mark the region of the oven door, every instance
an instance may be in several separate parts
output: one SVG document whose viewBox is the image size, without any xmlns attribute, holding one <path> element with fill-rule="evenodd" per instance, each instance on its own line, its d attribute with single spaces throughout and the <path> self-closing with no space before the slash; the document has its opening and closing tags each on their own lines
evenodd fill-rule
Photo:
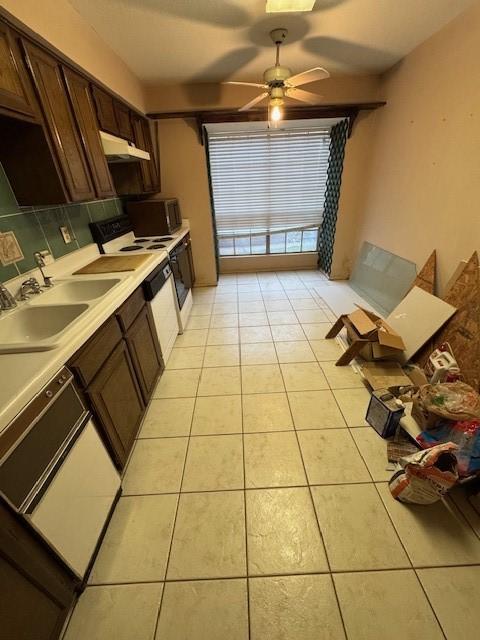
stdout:
<svg viewBox="0 0 480 640">
<path fill-rule="evenodd" d="M 170 257 L 170 262 L 175 281 L 175 285 L 179 307 L 181 309 L 192 286 L 191 275 L 187 250 L 188 246 L 188 242 L 182 241 L 173 251 Z"/>
</svg>

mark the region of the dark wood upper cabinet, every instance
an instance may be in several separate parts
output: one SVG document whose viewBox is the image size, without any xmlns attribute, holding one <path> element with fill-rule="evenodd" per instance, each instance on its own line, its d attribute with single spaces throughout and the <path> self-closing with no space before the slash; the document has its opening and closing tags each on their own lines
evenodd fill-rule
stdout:
<svg viewBox="0 0 480 640">
<path fill-rule="evenodd" d="M 144 117 L 143 122 L 144 137 L 146 149 L 150 154 L 149 168 L 150 174 L 150 182 L 152 190 L 153 191 L 157 192 L 161 190 L 161 186 L 159 170 L 159 165 L 156 157 L 155 150 L 156 146 L 153 139 L 150 121 Z"/>
<path fill-rule="evenodd" d="M 101 142 L 99 132 L 99 127 L 90 91 L 90 83 L 82 76 L 67 67 L 63 67 L 63 72 L 70 100 L 88 162 L 95 187 L 96 195 L 100 198 L 115 196 L 115 190 Z"/>
<path fill-rule="evenodd" d="M 145 403 L 148 403 L 159 375 L 164 367 L 160 347 L 158 341 L 153 319 L 148 305 L 144 305 L 142 309 L 126 334 L 126 340 L 140 387 Z"/>
<path fill-rule="evenodd" d="M 87 389 L 87 394 L 109 440 L 119 467 L 123 468 L 130 452 L 144 412 L 144 402 L 139 388 L 130 356 L 125 341 L 122 339 Z"/>
<path fill-rule="evenodd" d="M 92 86 L 92 93 L 96 109 L 97 116 L 100 127 L 100 129 L 114 135 L 119 135 L 119 131 L 115 111 L 114 100 L 113 96 L 106 92 L 96 86 Z"/>
<path fill-rule="evenodd" d="M 83 201 L 95 198 L 95 191 L 85 155 L 65 88 L 62 76 L 61 64 L 58 60 L 40 48 L 27 41 L 22 41 L 47 128 L 52 146 L 55 151 L 60 168 L 67 188 L 70 201 Z"/>
<path fill-rule="evenodd" d="M 137 147 L 146 151 L 149 151 L 149 145 L 147 141 L 147 129 L 145 123 L 145 119 L 137 114 L 132 114 L 132 120 L 134 135 L 134 142 Z M 150 167 L 150 162 L 153 160 L 151 155 L 151 161 L 145 160 L 140 161 L 140 167 L 142 180 L 143 192 L 151 192 L 155 191 L 155 188 Z M 148 132 L 148 140 L 150 140 L 149 131 Z"/>
<path fill-rule="evenodd" d="M 0 22 L 0 110 L 10 115 L 16 116 L 17 114 L 30 120 L 36 120 L 36 114 L 34 106 L 34 98 L 30 87 L 28 78 L 20 52 L 13 31 L 5 24 Z"/>
<path fill-rule="evenodd" d="M 115 114 L 117 122 L 118 128 L 118 135 L 121 137 L 129 140 L 133 140 L 133 133 L 130 116 L 130 110 L 127 105 L 124 104 L 117 100 L 114 103 Z"/>
<path fill-rule="evenodd" d="M 76 596 L 79 582 L 53 554 L 37 538 L 11 511 L 7 506 L 0 501 L 0 638 L 10 640 L 53 640 L 59 637 L 65 620 Z"/>
</svg>

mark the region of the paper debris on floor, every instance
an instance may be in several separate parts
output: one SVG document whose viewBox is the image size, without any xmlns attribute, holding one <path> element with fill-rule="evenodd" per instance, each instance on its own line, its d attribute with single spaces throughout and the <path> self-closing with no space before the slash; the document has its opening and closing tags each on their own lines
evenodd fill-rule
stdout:
<svg viewBox="0 0 480 640">
<path fill-rule="evenodd" d="M 413 385 L 410 378 L 404 373 L 400 364 L 396 362 L 367 362 L 361 366 L 362 373 L 373 390 L 382 389 L 389 389 L 392 387 L 400 387 Z"/>
<path fill-rule="evenodd" d="M 413 442 L 411 438 L 400 428 L 392 439 L 387 441 L 387 458 L 390 463 L 397 463 L 402 458 L 417 452 L 419 450 L 419 446 Z"/>
<path fill-rule="evenodd" d="M 411 359 L 415 354 L 456 312 L 456 308 L 431 294 L 418 287 L 414 287 L 385 320 L 395 331 L 402 336 L 405 347 L 404 355 L 405 361 Z"/>
</svg>

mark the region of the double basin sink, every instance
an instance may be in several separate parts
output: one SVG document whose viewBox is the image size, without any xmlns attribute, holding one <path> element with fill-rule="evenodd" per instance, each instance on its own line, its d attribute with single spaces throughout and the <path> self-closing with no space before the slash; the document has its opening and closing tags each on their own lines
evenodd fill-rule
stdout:
<svg viewBox="0 0 480 640">
<path fill-rule="evenodd" d="M 17 353 L 49 350 L 57 347 L 60 339 L 77 319 L 92 306 L 97 303 L 115 287 L 122 282 L 122 278 L 106 278 L 104 279 L 74 280 L 59 281 L 52 288 L 44 290 L 41 294 L 33 294 L 27 302 L 11 311 L 0 314 L 0 353 Z"/>
</svg>

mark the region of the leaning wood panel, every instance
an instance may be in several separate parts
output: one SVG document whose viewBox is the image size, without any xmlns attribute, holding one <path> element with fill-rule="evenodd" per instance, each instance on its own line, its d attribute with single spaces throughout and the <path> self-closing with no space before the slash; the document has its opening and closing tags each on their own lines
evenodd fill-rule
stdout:
<svg viewBox="0 0 480 640">
<path fill-rule="evenodd" d="M 436 251 L 434 250 L 419 273 L 418 273 L 409 290 L 410 291 L 416 286 L 432 294 L 435 294 L 436 276 Z"/>
<path fill-rule="evenodd" d="M 475 388 L 479 389 L 480 377 L 480 291 L 479 264 L 478 256 L 475 251 L 464 269 L 445 297 L 445 301 L 457 307 L 457 312 L 435 337 L 435 348 L 443 342 L 449 342 L 466 382 Z"/>
</svg>

